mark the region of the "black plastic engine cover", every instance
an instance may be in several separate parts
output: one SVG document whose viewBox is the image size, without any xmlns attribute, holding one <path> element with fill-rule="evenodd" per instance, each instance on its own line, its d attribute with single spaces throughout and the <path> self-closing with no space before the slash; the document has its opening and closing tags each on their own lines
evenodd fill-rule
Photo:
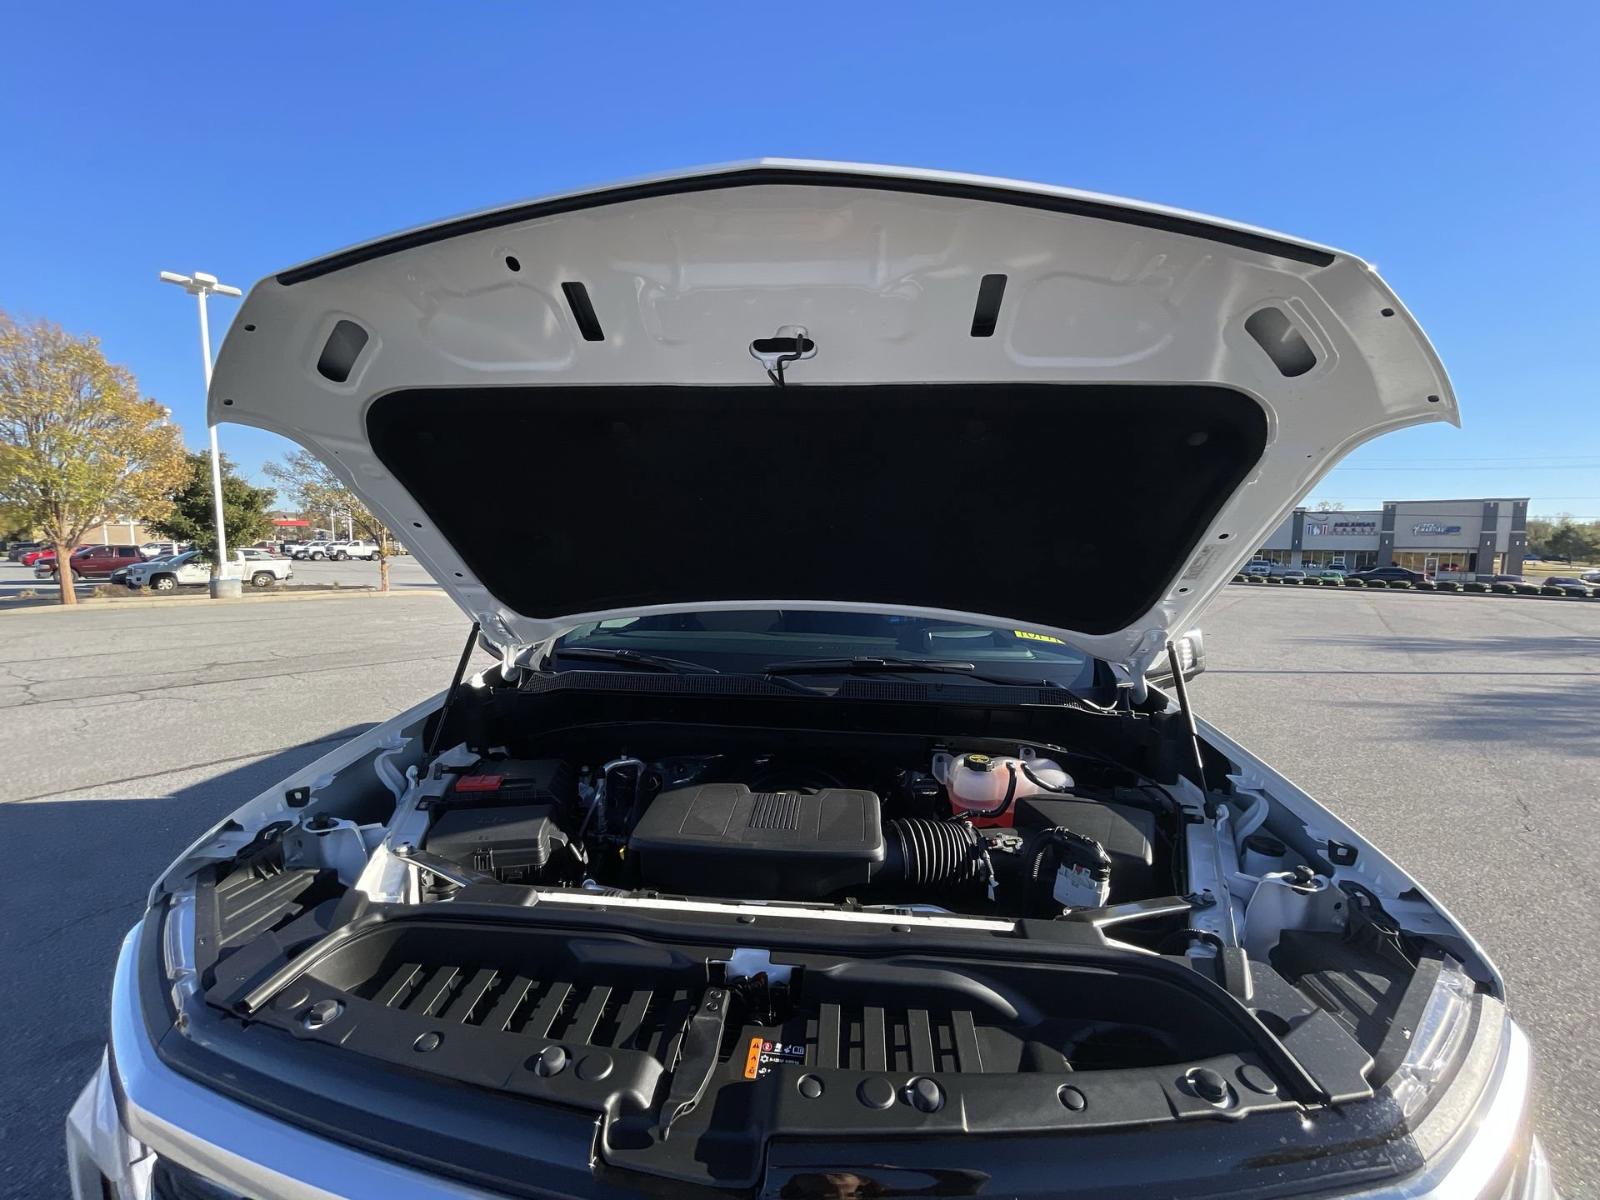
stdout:
<svg viewBox="0 0 1600 1200">
<path fill-rule="evenodd" d="M 865 884 L 886 855 L 877 795 L 867 790 L 826 789 L 812 793 L 792 792 L 754 793 L 741 783 L 712 783 L 660 793 L 650 804 L 629 838 L 629 853 L 637 858 L 643 883 L 656 889 L 686 894 L 752 898 L 816 899 Z"/>
</svg>

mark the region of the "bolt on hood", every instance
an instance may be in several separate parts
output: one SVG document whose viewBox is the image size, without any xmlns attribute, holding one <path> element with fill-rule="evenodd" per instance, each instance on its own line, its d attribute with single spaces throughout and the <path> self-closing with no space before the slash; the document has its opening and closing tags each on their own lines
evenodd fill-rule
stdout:
<svg viewBox="0 0 1600 1200">
<path fill-rule="evenodd" d="M 1051 187 L 958 174 L 766 159 L 556 197 L 414 229 L 284 271 L 252 288 L 223 345 L 210 394 L 210 417 L 269 428 L 309 447 L 351 485 L 506 654 L 594 619 L 713 608 L 867 609 L 990 623 L 1051 635 L 1138 674 L 1184 629 L 1298 501 L 1350 450 L 1385 431 L 1458 416 L 1448 379 L 1422 332 L 1369 264 L 1337 250 L 1177 210 Z M 785 337 L 810 342 L 775 382 L 757 340 Z"/>
</svg>

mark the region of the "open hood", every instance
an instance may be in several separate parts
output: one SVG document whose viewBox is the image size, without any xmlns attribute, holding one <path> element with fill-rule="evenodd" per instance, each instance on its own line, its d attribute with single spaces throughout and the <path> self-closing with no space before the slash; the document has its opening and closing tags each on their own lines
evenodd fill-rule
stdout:
<svg viewBox="0 0 1600 1200">
<path fill-rule="evenodd" d="M 556 197 L 417 228 L 284 271 L 252 288 L 222 347 L 210 395 L 210 417 L 269 428 L 309 447 L 347 481 L 506 654 L 597 618 L 720 607 L 868 609 L 994 623 L 1059 637 L 1136 675 L 1182 630 L 1313 485 L 1352 448 L 1391 429 L 1458 416 L 1447 377 L 1422 332 L 1369 264 L 1336 250 L 1176 210 L 1051 187 L 949 173 L 766 159 Z"/>
</svg>

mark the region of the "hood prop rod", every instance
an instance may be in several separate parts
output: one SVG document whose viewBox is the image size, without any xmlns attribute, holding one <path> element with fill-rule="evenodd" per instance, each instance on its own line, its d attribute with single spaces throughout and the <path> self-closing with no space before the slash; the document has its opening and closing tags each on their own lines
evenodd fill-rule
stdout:
<svg viewBox="0 0 1600 1200">
<path fill-rule="evenodd" d="M 1167 640 L 1166 651 L 1173 678 L 1173 685 L 1182 718 L 1185 725 L 1186 735 L 1192 757 L 1192 764 L 1196 774 L 1195 781 L 1203 796 L 1208 792 L 1204 765 L 1195 718 L 1189 701 L 1186 684 L 1181 668 L 1181 657 L 1173 640 Z"/>
<path fill-rule="evenodd" d="M 429 739 L 424 756 L 425 761 L 431 761 L 435 755 L 449 715 L 457 696 L 480 632 L 480 624 L 475 620 L 471 626 L 466 643 L 451 682 L 439 711 L 439 718 Z"/>
</svg>

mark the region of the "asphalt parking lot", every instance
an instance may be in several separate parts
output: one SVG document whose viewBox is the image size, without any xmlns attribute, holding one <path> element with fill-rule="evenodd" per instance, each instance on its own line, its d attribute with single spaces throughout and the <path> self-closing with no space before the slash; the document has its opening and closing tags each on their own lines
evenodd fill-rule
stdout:
<svg viewBox="0 0 1600 1200">
<path fill-rule="evenodd" d="M 121 937 L 140 912 L 149 882 L 196 834 L 244 800 L 353 733 L 442 688 L 466 634 L 466 620 L 438 592 L 414 585 L 395 595 L 249 605 L 174 604 L 66 612 L 0 609 L 0 695 L 7 765 L 0 783 L 0 876 L 6 880 L 6 919 L 0 923 L 0 1079 L 1 1196 L 63 1195 L 60 1120 L 101 1053 L 109 972 Z M 1600 836 L 1594 820 L 1600 773 L 1600 605 L 1421 594 L 1311 593 L 1230 587 L 1205 620 L 1211 670 L 1192 685 L 1199 713 L 1255 750 L 1373 838 L 1466 922 L 1507 974 L 1514 1006 L 1541 1054 L 1539 1121 L 1565 1196 L 1600 1194 L 1600 1127 L 1590 1085 L 1600 1066 Z M 368 564 L 311 564 L 311 571 L 362 571 Z"/>
</svg>

